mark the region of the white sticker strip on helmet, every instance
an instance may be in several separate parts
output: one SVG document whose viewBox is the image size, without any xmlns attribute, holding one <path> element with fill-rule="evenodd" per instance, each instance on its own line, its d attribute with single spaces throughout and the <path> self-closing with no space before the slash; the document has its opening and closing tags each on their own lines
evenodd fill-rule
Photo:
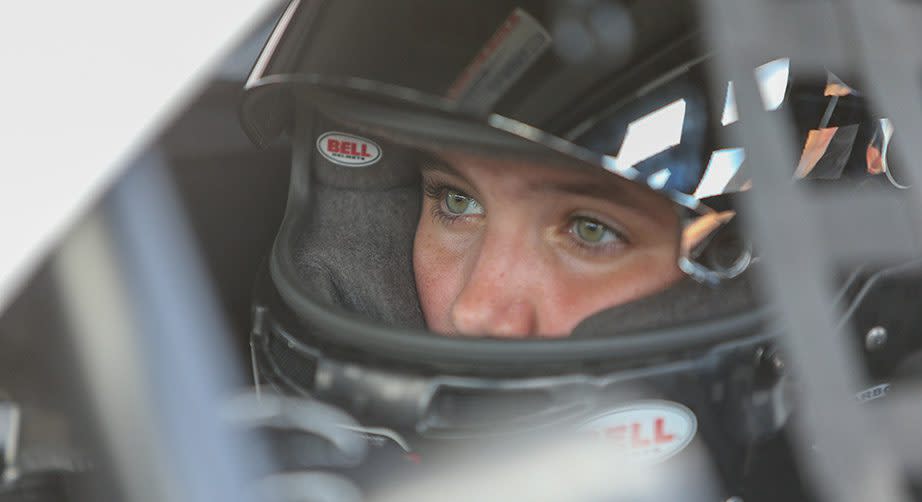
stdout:
<svg viewBox="0 0 922 502">
<path fill-rule="evenodd" d="M 525 71 L 533 65 L 550 44 L 552 38 L 536 19 L 520 8 L 516 8 L 484 45 L 474 58 L 455 80 L 448 91 L 447 97 L 455 100 L 465 109 L 479 111 L 488 111 L 521 76 Z"/>
</svg>

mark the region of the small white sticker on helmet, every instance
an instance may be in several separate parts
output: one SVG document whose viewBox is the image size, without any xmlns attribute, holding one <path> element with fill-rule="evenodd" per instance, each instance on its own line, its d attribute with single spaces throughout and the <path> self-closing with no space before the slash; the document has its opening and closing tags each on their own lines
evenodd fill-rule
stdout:
<svg viewBox="0 0 922 502">
<path fill-rule="evenodd" d="M 611 442 L 612 446 L 623 450 L 632 457 L 651 462 L 661 462 L 678 453 L 688 446 L 696 434 L 697 422 L 695 415 L 685 406 L 671 401 L 650 400 L 636 402 L 606 411 L 585 422 L 579 429 L 598 435 L 600 439 Z"/>
<path fill-rule="evenodd" d="M 370 166 L 382 158 L 382 150 L 377 144 L 369 139 L 346 133 L 330 131 L 323 134 L 317 139 L 317 149 L 325 158 L 334 163 L 342 166 L 357 167 Z"/>
</svg>

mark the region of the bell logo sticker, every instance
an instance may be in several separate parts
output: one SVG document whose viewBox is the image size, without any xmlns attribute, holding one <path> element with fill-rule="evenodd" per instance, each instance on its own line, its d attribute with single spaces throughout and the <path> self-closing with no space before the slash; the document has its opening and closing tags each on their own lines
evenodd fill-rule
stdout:
<svg viewBox="0 0 922 502">
<path fill-rule="evenodd" d="M 372 165 L 382 158 L 381 148 L 374 142 L 368 139 L 345 133 L 331 131 L 323 134 L 317 140 L 318 151 L 328 160 L 339 165 L 351 167 L 360 167 Z"/>
<path fill-rule="evenodd" d="M 695 415 L 686 407 L 670 401 L 651 400 L 633 403 L 607 411 L 584 423 L 578 430 L 597 435 L 599 439 L 616 448 L 624 451 L 633 458 L 655 463 L 663 461 L 678 453 L 690 444 L 696 433 L 697 423 Z"/>
</svg>

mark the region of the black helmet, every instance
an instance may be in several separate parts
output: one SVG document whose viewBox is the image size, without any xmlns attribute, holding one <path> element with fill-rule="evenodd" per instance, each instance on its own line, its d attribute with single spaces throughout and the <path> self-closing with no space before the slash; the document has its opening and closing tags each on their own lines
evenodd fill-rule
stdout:
<svg viewBox="0 0 922 502">
<path fill-rule="evenodd" d="M 377 2 L 293 0 L 280 18 L 247 82 L 241 118 L 253 141 L 264 146 L 280 139 L 290 141 L 293 161 L 287 211 L 257 288 L 252 346 L 259 378 L 284 391 L 308 395 L 340 405 L 364 423 L 424 457 L 449 442 L 567 424 L 602 428 L 645 455 L 672 457 L 695 439 L 710 450 L 727 496 L 750 490 L 760 459 L 784 466 L 787 447 L 777 441 L 790 413 L 791 387 L 767 306 L 750 277 L 758 265 L 758 246 L 740 228 L 741 201 L 751 186 L 743 149 L 733 142 L 737 120 L 733 81 L 714 84 L 711 61 L 721 56 L 705 50 L 693 5 L 681 0 L 607 1 Z M 445 159 L 447 151 L 604 175 L 614 189 L 640 193 L 666 203 L 675 216 L 674 265 L 684 276 L 665 287 L 591 312 L 562 339 L 442 336 L 428 331 L 414 276 L 413 244 L 422 208 L 421 169 Z M 905 182 L 886 160 L 893 129 L 887 119 L 873 114 L 841 69 L 804 71 L 792 53 L 752 62 L 765 108 L 792 118 L 802 157 L 790 176 L 821 192 L 831 180 L 859 190 L 868 185 L 901 188 Z M 893 276 L 870 266 L 844 276 L 841 301 L 858 320 L 867 296 L 858 292 Z M 878 353 L 867 363 L 882 379 L 897 365 L 895 355 Z M 778 485 L 763 493 L 786 499 Z M 469 196 L 451 192 L 467 205 Z"/>
</svg>

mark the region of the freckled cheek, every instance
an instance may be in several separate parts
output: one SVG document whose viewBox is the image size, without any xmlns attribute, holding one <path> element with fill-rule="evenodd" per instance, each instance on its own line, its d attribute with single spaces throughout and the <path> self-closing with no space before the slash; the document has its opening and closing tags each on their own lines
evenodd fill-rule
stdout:
<svg viewBox="0 0 922 502">
<path fill-rule="evenodd" d="M 638 253 L 613 271 L 591 273 L 587 272 L 562 271 L 554 277 L 546 291 L 549 298 L 554 299 L 546 305 L 544 312 L 546 331 L 550 333 L 569 333 L 581 322 L 588 317 L 602 310 L 633 301 L 665 289 L 682 277 L 674 258 L 674 254 L 667 249 L 657 249 L 647 253 Z"/>
<path fill-rule="evenodd" d="M 443 332 L 451 331 L 450 313 L 452 304 L 463 285 L 463 256 L 447 246 L 437 228 L 432 228 L 435 224 L 420 222 L 414 243 L 413 266 L 420 303 L 428 328 L 434 331 Z"/>
</svg>

